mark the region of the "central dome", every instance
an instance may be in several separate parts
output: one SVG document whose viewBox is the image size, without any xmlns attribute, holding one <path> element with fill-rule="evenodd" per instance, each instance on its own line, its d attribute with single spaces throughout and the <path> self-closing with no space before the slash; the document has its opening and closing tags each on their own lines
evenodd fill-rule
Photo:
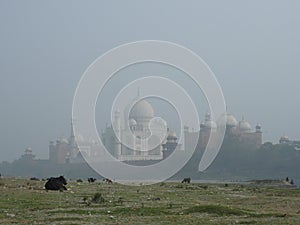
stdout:
<svg viewBox="0 0 300 225">
<path fill-rule="evenodd" d="M 132 108 L 129 114 L 129 119 L 133 119 L 137 120 L 142 119 L 150 119 L 154 117 L 154 111 L 151 105 L 148 101 L 144 100 L 139 100 L 141 101 L 136 102 Z"/>
</svg>

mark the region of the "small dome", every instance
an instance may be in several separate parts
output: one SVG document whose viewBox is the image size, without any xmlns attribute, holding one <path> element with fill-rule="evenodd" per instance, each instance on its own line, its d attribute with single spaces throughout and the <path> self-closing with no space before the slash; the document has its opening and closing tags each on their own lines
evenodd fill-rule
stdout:
<svg viewBox="0 0 300 225">
<path fill-rule="evenodd" d="M 89 136 L 88 143 L 92 145 L 96 145 L 97 143 L 97 142 L 94 138 L 90 137 Z"/>
<path fill-rule="evenodd" d="M 217 128 L 217 124 L 212 120 L 211 115 L 211 114 L 207 112 L 205 115 L 205 120 L 204 122 L 200 124 L 200 128 L 215 129 Z"/>
<path fill-rule="evenodd" d="M 256 132 L 261 132 L 262 126 L 259 124 L 257 124 L 255 128 L 256 128 Z"/>
<path fill-rule="evenodd" d="M 169 131 L 168 137 L 172 137 L 177 138 L 176 132 L 175 131 L 171 131 L 170 133 Z"/>
<path fill-rule="evenodd" d="M 136 126 L 137 124 L 137 123 L 134 119 L 130 119 L 129 122 L 129 126 L 131 127 L 132 126 Z"/>
<path fill-rule="evenodd" d="M 240 131 L 244 132 L 248 132 L 252 130 L 250 129 L 252 129 L 250 124 L 246 121 L 243 119 L 243 120 L 239 122 L 239 127 Z"/>
<path fill-rule="evenodd" d="M 280 142 L 289 141 L 289 137 L 287 136 L 283 136 L 280 138 Z"/>
<path fill-rule="evenodd" d="M 206 129 L 207 128 L 212 129 L 216 129 L 217 127 L 217 125 L 214 121 L 210 120 L 209 121 L 205 121 L 204 125 Z"/>
<path fill-rule="evenodd" d="M 60 143 L 64 143 L 68 144 L 69 143 L 67 139 L 65 138 L 60 138 Z"/>
<path fill-rule="evenodd" d="M 167 141 L 171 141 L 172 142 L 177 141 L 178 138 L 177 137 L 176 132 L 172 131 L 170 132 L 169 132 L 167 137 Z"/>
<path fill-rule="evenodd" d="M 85 138 L 80 134 L 78 134 L 75 136 L 75 140 L 77 143 L 78 145 L 80 143 L 81 144 L 85 142 Z"/>
<path fill-rule="evenodd" d="M 232 114 L 227 112 L 226 115 L 226 125 L 231 127 L 235 127 L 239 124 L 238 123 L 236 119 Z"/>
<path fill-rule="evenodd" d="M 145 100 L 141 100 L 134 104 L 134 105 L 131 110 L 129 114 L 129 118 L 131 119 L 132 118 L 136 120 L 141 119 L 150 119 L 154 117 L 154 112 L 152 107 L 150 103 Z"/>
</svg>

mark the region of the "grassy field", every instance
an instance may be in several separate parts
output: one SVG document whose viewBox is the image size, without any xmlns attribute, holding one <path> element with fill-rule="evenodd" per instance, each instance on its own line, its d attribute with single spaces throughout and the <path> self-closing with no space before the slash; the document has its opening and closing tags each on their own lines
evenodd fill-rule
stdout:
<svg viewBox="0 0 300 225">
<path fill-rule="evenodd" d="M 234 184 L 203 184 L 161 183 L 149 186 L 126 186 L 118 184 L 107 184 L 100 182 L 90 184 L 86 182 L 80 183 L 69 181 L 67 186 L 69 190 L 64 192 L 51 191 L 47 192 L 43 189 L 45 181 L 31 181 L 23 179 L 9 179 L 1 178 L 0 183 L 0 218 L 1 224 L 265 224 L 300 224 L 300 189 L 294 189 L 277 187 Z"/>
</svg>

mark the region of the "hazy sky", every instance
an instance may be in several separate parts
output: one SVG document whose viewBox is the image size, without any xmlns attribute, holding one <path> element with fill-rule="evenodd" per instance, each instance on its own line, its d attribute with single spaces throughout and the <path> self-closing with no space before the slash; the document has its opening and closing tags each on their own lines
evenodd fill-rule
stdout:
<svg viewBox="0 0 300 225">
<path fill-rule="evenodd" d="M 28 1 L 0 0 L 0 100 L 1 104 L 0 117 L 0 161 L 17 159 L 23 152 L 26 147 L 31 147 L 38 158 L 48 158 L 48 141 L 63 135 L 68 136 L 73 96 L 80 77 L 90 63 L 106 51 L 126 42 L 148 39 L 168 40 L 186 46 L 201 56 L 213 70 L 221 85 L 230 111 L 239 119 L 243 116 L 254 126 L 258 122 L 262 124 L 265 140 L 277 142 L 279 137 L 285 133 L 293 139 L 300 139 L 300 103 L 299 99 L 300 93 L 300 2 L 296 0 L 292 1 L 238 1 L 124 1 Z"/>
</svg>

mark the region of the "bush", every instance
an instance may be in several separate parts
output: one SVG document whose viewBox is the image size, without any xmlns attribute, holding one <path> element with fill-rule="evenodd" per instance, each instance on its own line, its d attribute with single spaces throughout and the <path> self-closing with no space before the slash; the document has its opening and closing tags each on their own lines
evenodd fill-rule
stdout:
<svg viewBox="0 0 300 225">
<path fill-rule="evenodd" d="M 95 193 L 92 199 L 92 202 L 95 203 L 104 203 L 105 201 L 105 199 L 103 198 L 101 193 L 97 192 L 98 193 Z"/>
</svg>

